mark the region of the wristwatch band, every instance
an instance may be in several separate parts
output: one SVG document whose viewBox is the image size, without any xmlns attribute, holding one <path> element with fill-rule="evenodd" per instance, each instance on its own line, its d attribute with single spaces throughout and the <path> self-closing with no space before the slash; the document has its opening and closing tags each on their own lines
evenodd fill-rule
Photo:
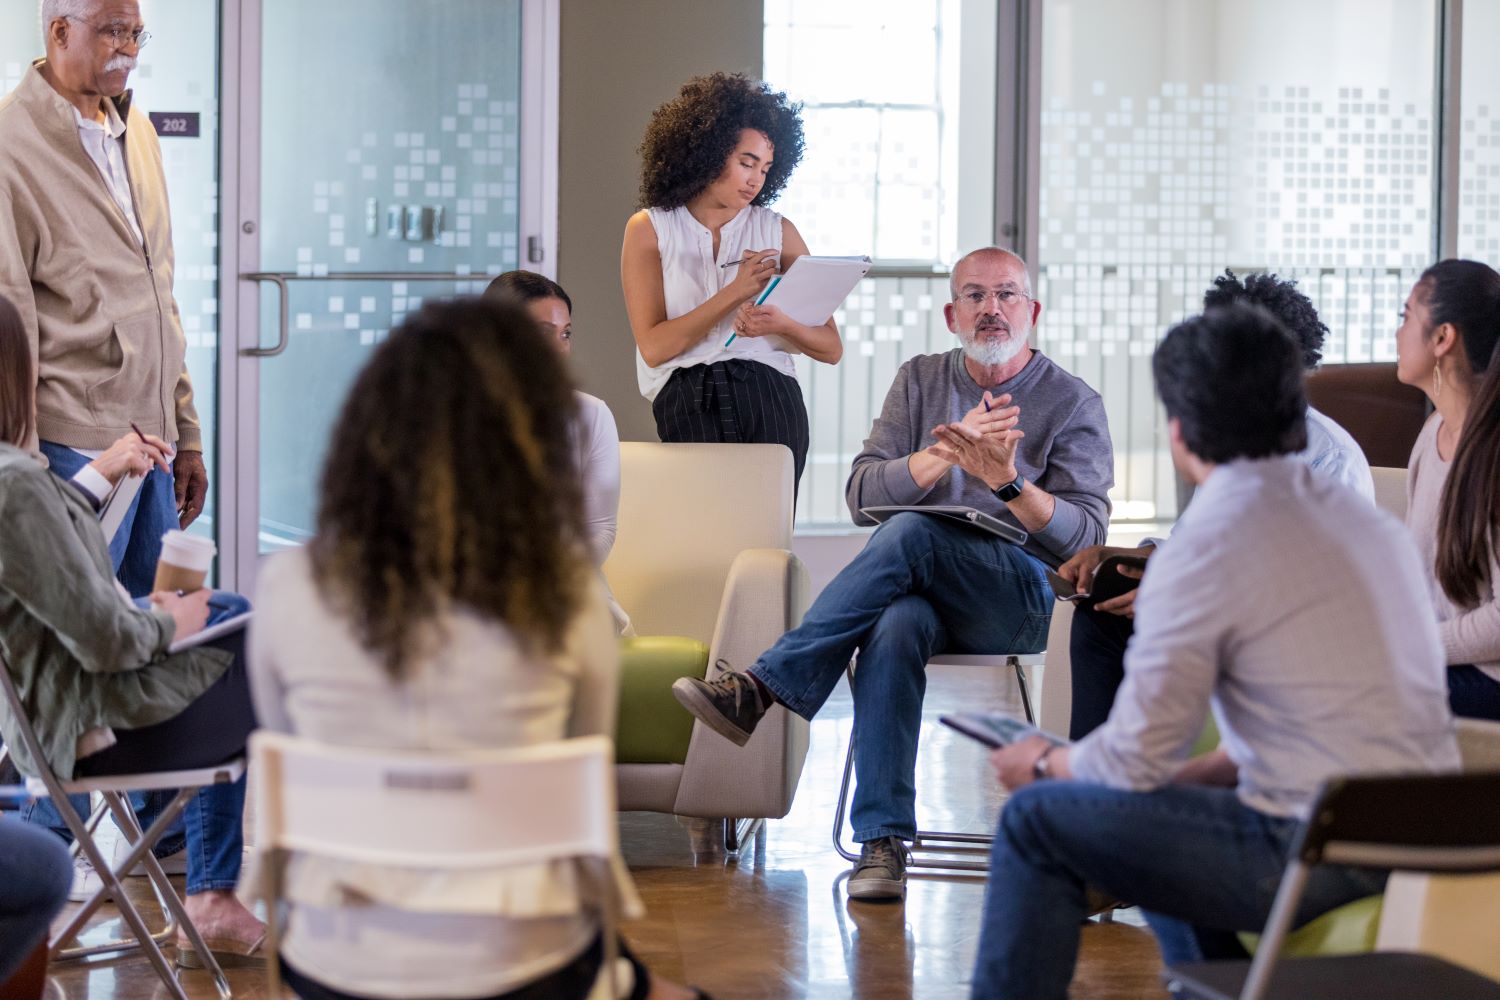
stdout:
<svg viewBox="0 0 1500 1000">
<path fill-rule="evenodd" d="M 1003 485 L 993 491 L 994 495 L 1003 502 L 1007 502 L 1017 499 L 1021 494 L 1026 483 L 1025 477 L 1018 472 L 1016 478 L 1011 482 Z"/>
<path fill-rule="evenodd" d="M 1057 748 L 1054 746 L 1049 746 L 1038 758 L 1034 763 L 1033 768 L 1033 778 L 1036 780 L 1044 780 L 1051 777 L 1050 754 Z"/>
</svg>

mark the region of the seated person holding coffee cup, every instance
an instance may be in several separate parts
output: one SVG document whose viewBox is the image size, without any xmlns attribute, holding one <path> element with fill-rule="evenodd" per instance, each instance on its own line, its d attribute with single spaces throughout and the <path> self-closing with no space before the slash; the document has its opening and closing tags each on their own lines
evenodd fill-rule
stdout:
<svg viewBox="0 0 1500 1000">
<path fill-rule="evenodd" d="M 173 654 L 168 647 L 204 629 L 214 602 L 223 614 L 243 611 L 248 605 L 235 595 L 215 595 L 201 586 L 208 563 L 181 558 L 166 576 L 194 587 L 157 591 L 139 607 L 120 592 L 93 507 L 79 490 L 49 472 L 23 444 L 32 438 L 35 376 L 28 343 L 13 305 L 0 297 L 0 628 L 7 666 L 23 698 L 34 707 L 32 722 L 51 767 L 64 777 L 208 767 L 241 754 L 255 724 L 244 666 L 243 630 Z M 241 857 L 244 779 L 204 789 L 186 813 L 188 914 L 225 964 L 248 964 L 264 933 L 258 920 L 233 897 Z M 16 765 L 24 773 L 35 773 L 35 764 L 23 746 L 9 740 Z M 182 940 L 178 942 L 178 964 L 192 965 L 200 960 Z M 122 478 L 131 463 L 104 463 L 100 473 Z M 0 706 L 0 733 L 12 729 L 8 710 Z"/>
</svg>

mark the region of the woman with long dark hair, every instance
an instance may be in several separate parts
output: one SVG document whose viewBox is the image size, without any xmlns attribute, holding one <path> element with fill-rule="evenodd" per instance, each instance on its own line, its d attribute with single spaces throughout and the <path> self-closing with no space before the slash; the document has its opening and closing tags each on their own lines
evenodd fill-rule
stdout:
<svg viewBox="0 0 1500 1000">
<path fill-rule="evenodd" d="M 651 402 L 662 441 L 780 443 L 791 449 L 799 482 L 809 444 L 807 411 L 795 374 L 794 353 L 831 365 L 842 357 L 842 343 L 833 320 L 813 328 L 797 322 L 775 307 L 751 304 L 773 276 L 810 251 L 794 224 L 768 207 L 780 193 L 803 154 L 801 109 L 763 83 L 738 75 L 717 73 L 688 81 L 676 97 L 654 111 L 642 144 L 641 209 L 627 222 L 622 253 L 622 284 L 636 350 L 640 392 Z"/>
<path fill-rule="evenodd" d="M 1410 292 L 1397 335 L 1399 379 L 1424 391 L 1435 406 L 1414 447 L 1409 464 L 1407 520 L 1434 572 L 1433 598 L 1447 657 L 1451 708 L 1458 715 L 1500 720 L 1500 603 L 1495 596 L 1500 577 L 1500 364 L 1494 362 L 1500 335 L 1500 272 L 1478 261 L 1449 259 L 1427 269 Z"/>
<path fill-rule="evenodd" d="M 260 577 L 261 625 L 252 654 L 253 685 L 263 725 L 331 744 L 411 750 L 521 747 L 585 734 L 613 735 L 618 688 L 616 634 L 591 564 L 572 438 L 577 402 L 558 353 L 520 305 L 469 298 L 426 305 L 391 333 L 356 379 L 335 427 L 322 477 L 316 533 L 307 548 L 272 558 Z M 603 949 L 597 922 L 562 867 L 449 873 L 342 864 L 297 858 L 288 885 L 292 908 L 283 954 L 287 980 L 303 998 L 582 998 L 599 974 Z M 695 993 L 656 979 L 634 962 L 634 997 L 692 997 Z M 633 901 L 633 889 L 622 875 L 620 890 Z"/>
</svg>

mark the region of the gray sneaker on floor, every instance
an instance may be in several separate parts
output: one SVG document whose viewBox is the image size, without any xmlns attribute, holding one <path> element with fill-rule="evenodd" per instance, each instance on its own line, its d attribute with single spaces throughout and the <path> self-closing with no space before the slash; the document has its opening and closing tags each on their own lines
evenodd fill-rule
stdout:
<svg viewBox="0 0 1500 1000">
<path fill-rule="evenodd" d="M 727 670 L 712 682 L 690 677 L 677 678 L 672 687 L 675 698 L 697 719 L 738 746 L 744 746 L 769 707 L 763 703 L 756 685 L 747 674 Z"/>
<path fill-rule="evenodd" d="M 863 843 L 860 859 L 853 869 L 847 884 L 848 894 L 851 899 L 866 900 L 904 900 L 906 884 L 906 869 L 909 852 L 899 837 L 887 837 Z"/>
</svg>

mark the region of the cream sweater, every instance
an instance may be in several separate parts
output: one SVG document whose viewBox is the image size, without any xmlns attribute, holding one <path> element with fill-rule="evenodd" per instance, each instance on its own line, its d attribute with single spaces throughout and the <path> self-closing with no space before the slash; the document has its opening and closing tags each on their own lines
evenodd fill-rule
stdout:
<svg viewBox="0 0 1500 1000">
<path fill-rule="evenodd" d="M 185 362 L 185 342 L 173 293 L 174 258 L 168 201 L 158 138 L 145 113 L 131 109 L 129 92 L 113 101 L 127 128 L 124 137 L 126 164 L 142 242 L 137 237 L 79 138 L 73 108 L 44 79 L 35 62 L 15 91 L 0 100 L 0 293 L 17 305 L 29 334 L 38 375 L 37 430 L 41 439 L 80 449 L 102 449 L 130 431 L 132 422 L 185 450 L 202 450 L 201 436 Z"/>
<path fill-rule="evenodd" d="M 1443 489 L 1452 464 L 1439 456 L 1436 435 L 1442 423 L 1441 415 L 1434 413 L 1427 421 L 1413 449 L 1409 463 L 1407 524 L 1414 534 L 1429 577 L 1428 581 L 1448 665 L 1471 664 L 1500 682 L 1500 601 L 1496 600 L 1492 583 L 1500 578 L 1500 559 L 1493 551 L 1490 556 L 1490 587 L 1482 588 L 1480 604 L 1471 609 L 1458 608 L 1444 593 L 1435 576 L 1438 521 Z"/>
</svg>

